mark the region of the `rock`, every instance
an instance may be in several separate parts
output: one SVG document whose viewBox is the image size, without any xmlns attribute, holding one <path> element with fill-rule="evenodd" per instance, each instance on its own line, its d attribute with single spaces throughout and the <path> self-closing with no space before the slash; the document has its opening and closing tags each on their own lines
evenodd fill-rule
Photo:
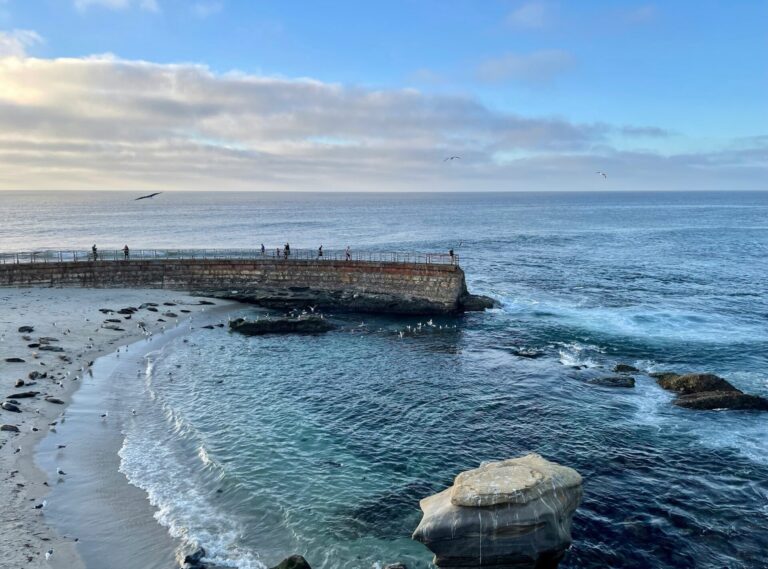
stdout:
<svg viewBox="0 0 768 569">
<path fill-rule="evenodd" d="M 520 348 L 512 351 L 513 354 L 519 357 L 530 359 L 537 359 L 545 355 L 544 351 L 531 348 Z"/>
<path fill-rule="evenodd" d="M 311 568 L 307 561 L 300 555 L 292 555 L 282 561 L 276 566 L 271 569 L 311 569 Z"/>
<path fill-rule="evenodd" d="M 633 377 L 625 376 L 609 376 L 611 377 L 592 378 L 586 382 L 590 384 L 608 387 L 612 387 L 631 388 L 635 387 L 635 380 Z"/>
<path fill-rule="evenodd" d="M 15 399 L 32 398 L 37 396 L 41 392 L 35 391 L 28 391 L 24 392 L 20 392 L 11 394 L 6 397 L 9 399 Z"/>
<path fill-rule="evenodd" d="M 25 363 L 25 360 L 21 358 L 15 357 L 11 357 L 9 358 L 5 358 L 5 361 L 9 363 Z"/>
<path fill-rule="evenodd" d="M 0 431 L 11 432 L 16 432 L 16 433 L 20 432 L 18 427 L 14 425 L 6 424 L 2 424 L 4 425 L 0 425 Z"/>
<path fill-rule="evenodd" d="M 193 553 L 185 556 L 184 561 L 185 564 L 193 564 L 191 565 L 199 564 L 206 555 L 206 550 L 202 547 L 198 547 Z"/>
<path fill-rule="evenodd" d="M 572 516 L 582 497 L 582 479 L 576 470 L 547 461 L 535 453 L 506 461 L 486 463 L 476 469 L 459 474 L 456 478 L 453 486 L 419 502 L 424 515 L 412 538 L 420 541 L 435 553 L 434 564 L 440 567 L 500 567 L 531 568 L 556 567 L 571 543 L 570 529 Z"/>
<path fill-rule="evenodd" d="M 681 374 L 676 373 L 672 372 L 652 372 L 648 374 L 648 375 L 653 378 L 658 380 L 660 379 L 664 379 L 676 377 L 680 376 Z"/>
<path fill-rule="evenodd" d="M 494 308 L 497 304 L 493 298 L 487 296 L 466 294 L 460 298 L 459 303 L 460 306 L 463 311 L 482 311 Z"/>
<path fill-rule="evenodd" d="M 15 388 L 23 387 L 25 384 L 24 380 L 22 379 L 17 379 L 14 385 Z"/>
<path fill-rule="evenodd" d="M 619 363 L 614 366 L 613 371 L 616 373 L 636 373 L 640 371 L 639 369 L 633 366 L 627 364 Z"/>
<path fill-rule="evenodd" d="M 34 331 L 34 327 L 30 326 L 22 326 L 18 328 L 18 332 L 21 333 L 31 333 Z"/>
<path fill-rule="evenodd" d="M 751 410 L 768 411 L 768 399 L 759 396 L 749 395 L 739 391 L 725 390 L 727 391 L 707 391 L 682 395 L 675 399 L 674 404 L 684 408 L 702 410 L 728 409 L 731 410 Z"/>
<path fill-rule="evenodd" d="M 11 412 L 19 413 L 22 411 L 21 410 L 17 405 L 7 401 L 4 401 L 0 406 L 4 410 Z"/>
<path fill-rule="evenodd" d="M 62 352 L 64 352 L 63 348 L 59 346 L 45 345 L 41 345 L 39 348 L 40 351 Z"/>
<path fill-rule="evenodd" d="M 45 397 L 45 401 L 55 404 L 58 404 L 63 405 L 64 401 L 58 398 L 54 397 Z"/>
<path fill-rule="evenodd" d="M 662 388 L 682 394 L 698 393 L 708 391 L 738 391 L 734 386 L 724 379 L 712 374 L 693 373 L 684 375 L 670 374 L 666 374 L 662 377 L 657 378 L 657 382 Z"/>
<path fill-rule="evenodd" d="M 249 321 L 242 318 L 234 320 L 229 323 L 230 329 L 234 331 L 249 335 L 282 334 L 315 334 L 327 332 L 337 328 L 325 319 L 319 316 L 306 316 L 308 317 L 290 318 L 262 319 L 253 321 Z"/>
</svg>

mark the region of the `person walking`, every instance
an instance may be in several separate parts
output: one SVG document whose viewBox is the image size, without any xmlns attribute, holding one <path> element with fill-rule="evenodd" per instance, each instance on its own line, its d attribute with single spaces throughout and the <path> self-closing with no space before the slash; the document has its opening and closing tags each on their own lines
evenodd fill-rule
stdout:
<svg viewBox="0 0 768 569">
<path fill-rule="evenodd" d="M 130 252 L 129 248 L 127 244 L 126 243 L 123 249 L 124 255 L 124 260 L 129 260 L 129 256 Z"/>
<path fill-rule="evenodd" d="M 290 256 L 290 247 L 289 243 L 286 242 L 284 249 L 284 255 L 286 259 Z"/>
<path fill-rule="evenodd" d="M 98 257 L 97 248 L 96 244 L 93 244 L 92 247 L 93 260 L 96 261 Z"/>
<path fill-rule="evenodd" d="M 265 254 L 265 246 L 262 242 L 261 247 L 261 255 L 264 256 Z"/>
<path fill-rule="evenodd" d="M 451 264 L 454 264 L 455 262 L 455 257 L 454 250 L 452 247 L 450 250 L 449 248 L 449 253 Z"/>
<path fill-rule="evenodd" d="M 351 259 L 351 253 L 350 248 L 348 245 L 345 250 L 345 257 L 346 261 L 350 261 Z"/>
<path fill-rule="evenodd" d="M 318 249 L 318 253 L 317 256 L 318 260 L 322 259 L 323 255 L 323 248 L 322 244 L 321 244 Z"/>
</svg>

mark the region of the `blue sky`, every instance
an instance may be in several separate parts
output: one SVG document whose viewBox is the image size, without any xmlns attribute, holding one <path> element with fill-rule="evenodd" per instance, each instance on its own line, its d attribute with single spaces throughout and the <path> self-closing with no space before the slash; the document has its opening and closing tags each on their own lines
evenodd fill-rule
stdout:
<svg viewBox="0 0 768 569">
<path fill-rule="evenodd" d="M 616 189 L 635 189 L 656 180 L 651 171 L 666 166 L 677 190 L 704 179 L 702 167 L 711 175 L 724 162 L 739 160 L 738 189 L 758 189 L 766 175 L 768 121 L 768 1 L 676 1 L 651 3 L 624 1 L 405 0 L 375 1 L 115 0 L 0 0 L 0 33 L 5 33 L 6 53 L 52 63 L 61 58 L 85 62 L 108 53 L 117 62 L 151 62 L 154 73 L 188 64 L 202 65 L 214 80 L 234 76 L 292 81 L 310 78 L 327 89 L 344 88 L 344 97 L 362 97 L 370 104 L 370 93 L 399 93 L 411 89 L 430 101 L 427 112 L 446 113 L 441 123 L 409 134 L 419 151 L 425 151 L 430 138 L 435 148 L 446 149 L 456 139 L 458 152 L 484 154 L 487 164 L 504 167 L 517 159 L 515 172 L 530 165 L 532 187 L 561 189 L 572 170 L 564 167 L 562 181 L 550 173 L 560 160 L 572 166 L 586 154 L 613 167 L 626 168 L 634 154 L 641 154 L 632 183 Z M 194 142 L 279 158 L 289 155 L 297 167 L 311 157 L 285 148 L 297 135 L 276 137 L 286 144 L 240 136 L 219 127 L 192 125 Z M 362 134 L 359 128 L 318 127 L 299 138 L 326 147 L 391 147 L 392 140 Z M 375 170 L 394 167 L 382 163 L 357 176 L 350 172 L 342 186 L 383 189 L 408 183 L 383 174 L 377 186 Z M 514 116 L 525 121 L 526 144 L 515 137 L 519 124 L 488 139 L 485 123 L 495 117 L 502 121 Z M 480 123 L 465 129 L 477 110 L 442 111 L 459 100 L 482 108 Z M 295 112 L 297 123 L 321 103 L 295 92 L 302 99 Z M 422 102 L 387 110 L 407 122 L 408 115 L 425 112 Z M 477 172 L 466 179 L 466 187 L 504 186 Z M 735 179 L 731 162 L 716 174 L 715 190 Z M 290 186 L 290 179 L 260 179 L 255 186 Z M 100 181 L 132 186 L 140 182 L 139 175 Z M 327 168 L 342 168 L 345 159 L 340 154 L 328 157 Z M 703 164 L 680 164 L 693 155 L 707 158 Z M 157 133 L 155 142 L 170 139 L 167 131 Z M 538 120 L 548 132 L 537 139 Z M 244 169 L 240 182 L 255 180 Z M 11 78 L 17 88 L 28 76 Z M 581 132 L 558 138 L 571 127 Z M 375 104 L 357 111 L 376 113 Z M 73 187 L 88 186 L 82 178 Z M 61 82 L 58 71 L 50 81 Z M 335 185 L 333 175 L 325 183 Z"/>
</svg>

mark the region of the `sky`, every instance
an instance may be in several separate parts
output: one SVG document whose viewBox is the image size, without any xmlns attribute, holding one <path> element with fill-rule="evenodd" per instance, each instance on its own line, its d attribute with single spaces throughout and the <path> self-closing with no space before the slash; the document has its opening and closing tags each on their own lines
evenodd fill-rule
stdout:
<svg viewBox="0 0 768 569">
<path fill-rule="evenodd" d="M 521 0 L 0 0 L 0 189 L 431 191 L 701 190 L 768 190 L 768 0 L 713 1 Z"/>
</svg>

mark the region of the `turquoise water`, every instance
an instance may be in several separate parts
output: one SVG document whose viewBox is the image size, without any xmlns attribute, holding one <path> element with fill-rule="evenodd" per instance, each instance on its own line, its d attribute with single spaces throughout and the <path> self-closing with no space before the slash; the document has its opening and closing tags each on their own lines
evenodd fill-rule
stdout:
<svg viewBox="0 0 768 569">
<path fill-rule="evenodd" d="M 672 406 L 671 397 L 641 373 L 634 390 L 611 390 L 586 383 L 620 361 L 648 370 L 710 371 L 724 376 L 745 391 L 768 396 L 768 193 L 380 195 L 162 194 L 163 201 L 133 203 L 124 194 L 0 194 L 0 215 L 17 220 L 0 228 L 0 250 L 89 246 L 94 241 L 103 247 L 250 247 L 291 242 L 292 247 L 441 251 L 457 247 L 472 291 L 496 296 L 502 307 L 484 314 L 425 319 L 335 315 L 342 329 L 324 336 L 248 338 L 220 330 L 195 330 L 150 356 L 135 395 L 148 410 L 139 428 L 126 427 L 120 467 L 131 482 L 147 491 L 166 527 L 206 546 L 219 561 L 250 567 L 273 564 L 290 553 L 303 553 L 315 568 L 366 568 L 400 560 L 412 567 L 429 567 L 430 554 L 408 537 L 419 521 L 418 499 L 445 487 L 458 472 L 482 462 L 534 451 L 578 469 L 585 477 L 584 500 L 574 519 L 574 545 L 562 567 L 763 567 L 768 546 L 768 416 L 746 412 L 693 412 Z M 540 351 L 538 360 L 516 356 L 520 348 Z"/>
</svg>

